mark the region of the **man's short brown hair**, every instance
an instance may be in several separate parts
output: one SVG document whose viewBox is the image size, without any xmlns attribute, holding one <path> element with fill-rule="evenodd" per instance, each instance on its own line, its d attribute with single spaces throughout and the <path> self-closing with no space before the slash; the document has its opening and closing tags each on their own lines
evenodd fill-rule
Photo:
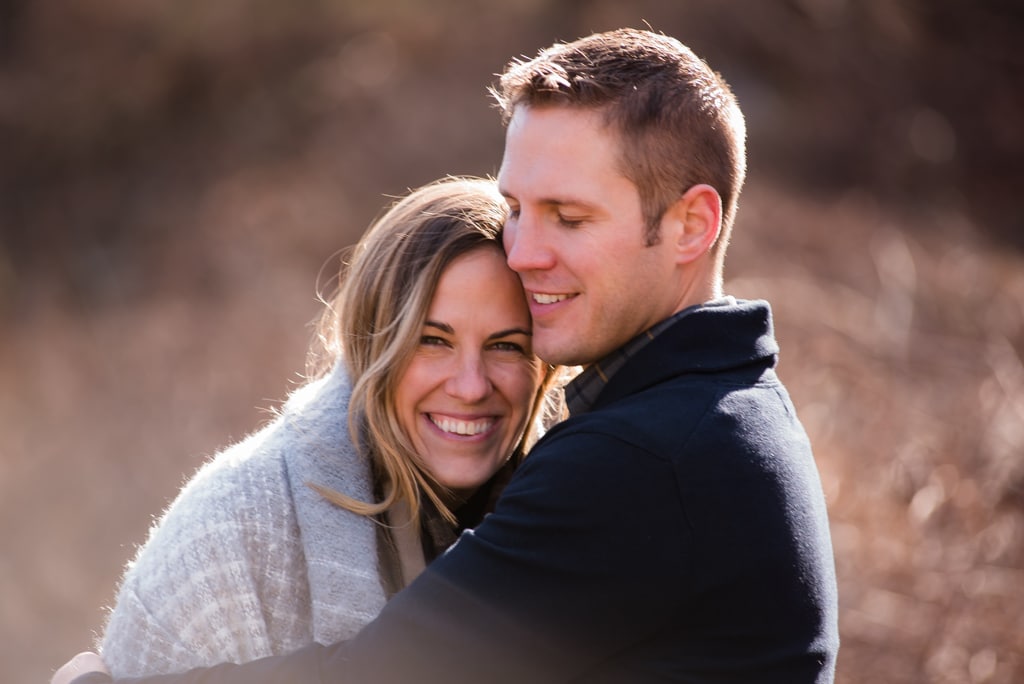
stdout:
<svg viewBox="0 0 1024 684">
<path fill-rule="evenodd" d="M 620 29 L 550 46 L 531 60 L 512 60 L 492 91 L 507 125 L 518 106 L 565 106 L 600 110 L 621 141 L 620 161 L 623 174 L 637 186 L 647 227 L 646 238 L 649 244 L 656 242 L 662 213 L 690 187 L 704 182 L 717 190 L 723 201 L 723 220 L 717 251 L 725 249 L 746 170 L 744 119 L 735 98 L 723 78 L 677 39 L 649 31 Z"/>
</svg>

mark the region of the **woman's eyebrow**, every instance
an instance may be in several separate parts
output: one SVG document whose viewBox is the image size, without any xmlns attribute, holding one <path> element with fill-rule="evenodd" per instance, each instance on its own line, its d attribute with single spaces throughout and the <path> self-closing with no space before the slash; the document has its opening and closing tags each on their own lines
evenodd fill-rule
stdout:
<svg viewBox="0 0 1024 684">
<path fill-rule="evenodd" d="M 428 320 L 424 322 L 424 327 L 431 327 L 436 328 L 446 333 L 450 334 L 454 334 L 454 328 L 448 324 L 440 322 Z"/>
<path fill-rule="evenodd" d="M 508 337 L 514 335 L 524 335 L 527 337 L 534 337 L 534 331 L 524 328 L 508 328 L 506 329 L 497 331 L 487 336 L 487 340 L 493 340 L 502 337 Z M 439 320 L 424 320 L 423 324 L 424 328 L 435 328 L 443 333 L 451 335 L 455 335 L 455 329 L 448 324 L 439 322 Z"/>
<path fill-rule="evenodd" d="M 521 328 L 511 328 L 496 332 L 488 336 L 488 339 L 494 339 L 517 335 L 523 335 L 528 337 L 532 337 L 532 332 L 533 331 Z"/>
<path fill-rule="evenodd" d="M 514 327 L 494 332 L 488 336 L 487 339 L 494 339 L 517 335 L 523 335 L 528 337 L 532 337 L 532 331 L 528 329 Z M 434 328 L 451 335 L 456 334 L 454 329 L 450 324 L 436 321 L 428 320 L 424 322 L 424 326 Z"/>
</svg>

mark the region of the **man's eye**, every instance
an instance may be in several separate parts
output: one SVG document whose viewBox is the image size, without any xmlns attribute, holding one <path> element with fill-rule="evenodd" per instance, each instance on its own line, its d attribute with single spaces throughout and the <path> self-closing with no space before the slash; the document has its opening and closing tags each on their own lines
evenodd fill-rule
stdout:
<svg viewBox="0 0 1024 684">
<path fill-rule="evenodd" d="M 575 218 L 559 215 L 558 220 L 559 224 L 565 227 L 577 227 L 581 225 L 585 220 L 581 218 Z"/>
</svg>

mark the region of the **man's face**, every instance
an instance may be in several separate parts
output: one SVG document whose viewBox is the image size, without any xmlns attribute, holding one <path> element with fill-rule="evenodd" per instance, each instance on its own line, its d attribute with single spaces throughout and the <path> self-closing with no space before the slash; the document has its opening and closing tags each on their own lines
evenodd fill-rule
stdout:
<svg viewBox="0 0 1024 684">
<path fill-rule="evenodd" d="M 594 111 L 555 106 L 517 108 L 508 126 L 504 158 L 497 179 L 512 209 L 503 236 L 509 266 L 520 275 L 529 300 L 534 327 L 534 351 L 549 364 L 589 365 L 676 311 L 679 296 L 674 253 L 667 239 L 647 247 L 638 188 L 617 167 L 618 139 Z"/>
</svg>

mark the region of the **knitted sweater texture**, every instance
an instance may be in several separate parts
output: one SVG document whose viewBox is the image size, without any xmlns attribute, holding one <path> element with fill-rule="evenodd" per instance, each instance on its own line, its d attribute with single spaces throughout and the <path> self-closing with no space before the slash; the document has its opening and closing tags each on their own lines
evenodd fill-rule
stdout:
<svg viewBox="0 0 1024 684">
<path fill-rule="evenodd" d="M 197 472 L 150 531 L 149 537 L 125 572 L 101 642 L 102 656 L 115 677 L 176 672 L 226 661 L 241 662 L 290 651 L 314 641 L 326 644 L 347 638 L 376 616 L 386 601 L 379 574 L 375 522 L 325 502 L 307 483 L 317 483 L 365 501 L 373 495 L 369 463 L 354 450 L 347 428 L 349 382 L 340 366 L 326 377 L 296 390 L 272 422 L 218 454 Z"/>
</svg>

